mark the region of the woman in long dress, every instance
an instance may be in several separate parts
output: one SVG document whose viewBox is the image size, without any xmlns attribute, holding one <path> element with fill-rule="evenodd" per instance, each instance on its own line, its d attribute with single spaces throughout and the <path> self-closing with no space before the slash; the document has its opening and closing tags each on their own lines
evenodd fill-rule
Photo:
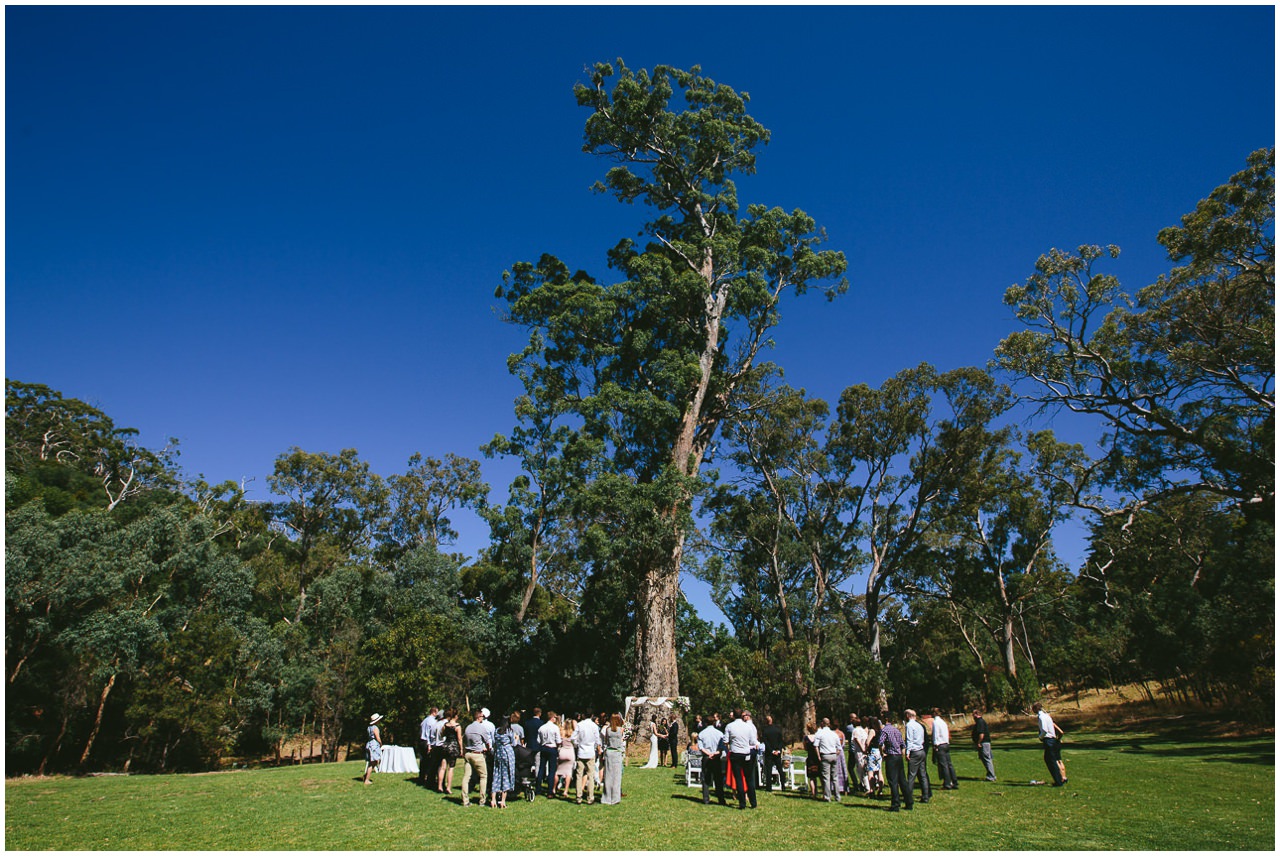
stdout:
<svg viewBox="0 0 1280 856">
<path fill-rule="evenodd" d="M 614 713 L 606 729 L 603 733 L 604 757 L 604 776 L 601 803 L 608 805 L 618 804 L 621 799 L 621 784 L 625 751 L 624 724 L 621 715 Z"/>
<path fill-rule="evenodd" d="M 569 794 L 569 789 L 574 770 L 575 754 L 571 739 L 576 729 L 576 722 L 566 714 L 563 721 L 561 729 L 562 742 L 557 753 L 557 765 L 551 793 L 556 793 L 557 788 L 562 780 L 564 785 L 560 790 L 560 796 L 567 799 Z"/>
<path fill-rule="evenodd" d="M 515 766 L 514 745 L 517 739 L 511 726 L 513 716 L 503 720 L 494 736 L 494 767 L 491 786 L 490 805 L 495 808 L 506 808 L 506 793 L 515 789 Z"/>
<path fill-rule="evenodd" d="M 367 730 L 368 739 L 365 746 L 366 766 L 363 779 L 363 785 L 371 785 L 370 777 L 373 770 L 379 766 L 381 759 L 381 750 L 382 744 L 379 730 L 376 725 L 383 717 L 375 712 L 371 718 Z"/>
<path fill-rule="evenodd" d="M 644 766 L 643 769 L 657 768 L 659 765 L 659 743 L 657 733 L 658 724 L 656 715 L 651 719 L 650 748 L 650 753 L 648 761 Z"/>
</svg>

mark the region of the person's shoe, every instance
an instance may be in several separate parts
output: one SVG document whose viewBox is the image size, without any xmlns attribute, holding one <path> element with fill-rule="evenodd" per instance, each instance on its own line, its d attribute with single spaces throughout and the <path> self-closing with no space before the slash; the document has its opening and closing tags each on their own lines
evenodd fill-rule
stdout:
<svg viewBox="0 0 1280 856">
<path fill-rule="evenodd" d="M 900 808 L 896 806 L 891 806 L 888 810 L 891 812 L 900 812 Z"/>
</svg>

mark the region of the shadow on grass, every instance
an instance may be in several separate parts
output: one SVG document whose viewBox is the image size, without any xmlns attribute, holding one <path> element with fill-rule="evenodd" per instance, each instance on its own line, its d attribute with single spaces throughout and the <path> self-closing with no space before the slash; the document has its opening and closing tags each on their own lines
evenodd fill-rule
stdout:
<svg viewBox="0 0 1280 856">
<path fill-rule="evenodd" d="M 1188 744 L 1185 738 L 1171 735 L 1142 735 L 1131 737 L 1116 737 L 1112 738 L 1083 735 L 1063 742 L 1062 747 L 1065 753 L 1077 749 L 1100 751 L 1110 751 L 1129 754 L 1133 753 L 1172 758 L 1196 758 L 1204 761 L 1275 766 L 1274 744 L 1266 740 L 1241 741 L 1202 742 L 1203 736 L 1195 743 Z"/>
<path fill-rule="evenodd" d="M 888 803 L 862 802 L 845 802 L 841 805 L 846 808 L 852 808 L 879 811 L 890 811 L 892 806 Z"/>
<path fill-rule="evenodd" d="M 737 808 L 736 798 L 732 799 L 726 798 L 726 802 L 723 803 L 719 802 L 713 797 L 710 802 L 704 804 L 700 795 L 687 794 L 683 793 L 672 793 L 669 798 L 676 800 L 694 803 L 700 805 L 705 805 L 709 808 Z"/>
</svg>

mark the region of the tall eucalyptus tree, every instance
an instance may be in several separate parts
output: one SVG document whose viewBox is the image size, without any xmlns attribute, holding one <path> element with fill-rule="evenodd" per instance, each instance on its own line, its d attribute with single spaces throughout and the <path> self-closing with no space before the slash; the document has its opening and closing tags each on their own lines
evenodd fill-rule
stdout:
<svg viewBox="0 0 1280 856">
<path fill-rule="evenodd" d="M 680 568 L 706 454 L 780 317 L 783 294 L 819 289 L 831 297 L 845 290 L 843 254 L 817 249 L 825 237 L 806 213 L 750 204 L 742 213 L 733 177 L 755 173 L 757 147 L 767 142 L 770 133 L 746 112 L 747 96 L 701 75 L 700 68 L 635 70 L 602 62 L 574 90 L 579 104 L 591 111 L 585 126 L 584 150 L 614 162 L 597 188 L 627 203 L 642 202 L 655 212 L 641 228 L 643 243 L 625 237 L 607 255 L 619 281 L 606 285 L 548 255 L 512 266 L 499 293 L 509 301 L 509 321 L 531 330 L 530 345 L 510 361 L 530 400 L 562 409 L 575 429 L 603 441 L 606 471 L 585 489 L 595 493 L 597 520 L 611 532 L 616 547 L 612 564 L 632 580 L 637 621 L 634 690 L 651 695 L 679 694 L 675 640 Z"/>
</svg>

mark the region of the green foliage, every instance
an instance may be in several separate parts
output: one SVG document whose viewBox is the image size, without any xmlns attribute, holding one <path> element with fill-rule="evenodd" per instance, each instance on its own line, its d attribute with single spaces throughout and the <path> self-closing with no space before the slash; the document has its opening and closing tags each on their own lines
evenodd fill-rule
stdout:
<svg viewBox="0 0 1280 856">
<path fill-rule="evenodd" d="M 469 640 L 459 634 L 450 621 L 429 611 L 403 614 L 383 633 L 368 640 L 363 647 L 362 656 L 373 667 L 366 684 L 366 703 L 386 716 L 395 740 L 403 744 L 415 742 L 417 724 L 430 706 L 465 708 L 465 699 L 473 697 L 485 671 Z"/>
<path fill-rule="evenodd" d="M 999 367 L 1027 383 L 1029 400 L 1099 417 L 1106 427 L 1106 454 L 1093 475 L 1098 484 L 1151 500 L 1174 492 L 1204 491 L 1237 503 L 1269 520 L 1274 510 L 1274 149 L 1251 154 L 1248 166 L 1183 218 L 1183 225 L 1162 230 L 1158 239 L 1179 266 L 1131 298 L 1114 277 L 1094 272 L 1095 263 L 1120 251 L 1084 245 L 1075 254 L 1052 250 L 1037 262 L 1035 275 L 1008 290 L 1004 299 L 1028 328 L 1005 339 L 996 352 Z M 1092 506 L 1103 507 L 1101 498 L 1090 498 Z"/>
<path fill-rule="evenodd" d="M 138 432 L 131 428 L 118 428 L 105 413 L 77 399 L 69 399 L 49 387 L 6 379 L 6 501 L 12 508 L 38 497 L 46 498 L 45 508 L 56 517 L 74 509 L 112 508 L 154 491 L 172 489 L 177 485 L 175 440 L 170 439 L 170 447 L 157 453 L 139 446 L 134 439 Z"/>
<path fill-rule="evenodd" d="M 1105 520 L 1094 527 L 1087 563 L 1075 583 L 1073 604 L 1078 611 L 1077 647 L 1104 646 L 1113 653 L 1107 661 L 1066 661 L 1058 667 L 1068 680 L 1110 682 L 1151 679 L 1207 704 L 1228 703 L 1258 721 L 1267 719 L 1274 703 L 1274 566 L 1274 530 L 1271 524 L 1236 512 L 1220 510 L 1209 496 L 1175 496 L 1135 514 L 1131 521 Z"/>
</svg>

